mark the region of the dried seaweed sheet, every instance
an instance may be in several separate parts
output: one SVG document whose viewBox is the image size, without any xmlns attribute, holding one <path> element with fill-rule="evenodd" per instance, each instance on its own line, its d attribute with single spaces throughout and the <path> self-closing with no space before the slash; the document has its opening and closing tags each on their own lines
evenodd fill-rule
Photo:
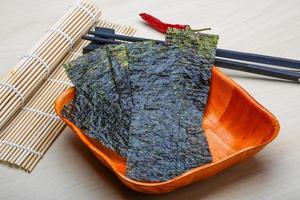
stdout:
<svg viewBox="0 0 300 200">
<path fill-rule="evenodd" d="M 87 54 L 65 65 L 66 72 L 76 88 L 77 94 L 74 101 L 63 110 L 62 114 L 73 122 L 77 126 L 82 129 L 85 133 L 91 137 L 99 140 L 107 147 L 118 152 L 121 156 L 126 156 L 128 140 L 128 132 L 129 116 L 123 112 L 120 104 L 120 100 L 113 76 L 114 72 L 111 63 L 109 53 L 107 48 L 100 48 L 93 52 Z"/>
<path fill-rule="evenodd" d="M 211 162 L 211 157 L 206 139 L 203 133 L 201 126 L 203 114 L 207 98 L 209 87 L 210 72 L 212 63 L 199 53 L 198 49 L 192 48 L 186 45 L 181 45 L 172 38 L 174 43 L 169 46 L 145 44 L 135 44 L 129 51 L 132 88 L 136 88 L 133 92 L 133 97 L 134 107 L 132 113 L 128 154 L 127 161 L 127 176 L 135 180 L 152 182 L 165 181 L 175 177 L 192 168 Z M 185 37 L 180 40 L 186 43 L 191 42 Z M 210 56 L 214 56 L 213 50 Z"/>
<path fill-rule="evenodd" d="M 189 30 L 180 31 L 170 28 L 166 37 L 166 45 L 158 44 L 154 42 L 146 42 L 116 45 L 107 45 L 74 61 L 66 66 L 67 73 L 77 89 L 77 96 L 70 105 L 64 108 L 63 114 L 90 136 L 100 140 L 106 146 L 116 151 L 127 158 L 127 166 L 126 175 L 135 180 L 152 182 L 165 181 L 175 177 L 192 168 L 211 162 L 211 157 L 206 139 L 201 126 L 203 114 L 209 89 L 209 81 L 218 37 L 213 35 L 196 34 Z"/>
</svg>

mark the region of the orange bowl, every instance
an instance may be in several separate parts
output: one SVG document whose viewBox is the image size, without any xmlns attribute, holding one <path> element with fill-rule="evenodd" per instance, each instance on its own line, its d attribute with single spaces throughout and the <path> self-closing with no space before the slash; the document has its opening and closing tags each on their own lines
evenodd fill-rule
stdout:
<svg viewBox="0 0 300 200">
<path fill-rule="evenodd" d="M 213 67 L 211 85 L 208 101 L 204 117 L 203 125 L 213 159 L 213 162 L 190 170 L 175 178 L 165 182 L 152 183 L 135 181 L 125 176 L 126 168 L 126 160 L 114 152 L 106 148 L 100 143 L 84 134 L 81 130 L 68 120 L 61 116 L 62 108 L 70 102 L 74 97 L 76 93 L 75 88 L 70 88 L 61 94 L 57 99 L 55 103 L 55 108 L 56 112 L 61 118 L 74 132 L 79 138 L 103 164 L 107 166 L 125 185 L 134 190 L 145 193 L 154 194 L 166 193 L 189 184 L 205 179 L 235 164 L 251 157 L 263 148 L 277 136 L 279 131 L 279 122 L 273 115 L 258 103 L 245 91 L 238 85 L 215 67 Z"/>
</svg>

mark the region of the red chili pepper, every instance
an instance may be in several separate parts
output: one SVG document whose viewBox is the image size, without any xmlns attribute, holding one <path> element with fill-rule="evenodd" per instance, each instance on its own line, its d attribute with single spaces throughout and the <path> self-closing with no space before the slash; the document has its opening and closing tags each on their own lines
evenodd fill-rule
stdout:
<svg viewBox="0 0 300 200">
<path fill-rule="evenodd" d="M 148 23 L 151 27 L 162 33 L 166 33 L 168 29 L 169 28 L 186 29 L 187 25 L 175 24 L 171 24 L 165 23 L 158 19 L 153 16 L 150 15 L 146 13 L 140 13 L 139 15 L 141 16 L 144 21 Z"/>
</svg>

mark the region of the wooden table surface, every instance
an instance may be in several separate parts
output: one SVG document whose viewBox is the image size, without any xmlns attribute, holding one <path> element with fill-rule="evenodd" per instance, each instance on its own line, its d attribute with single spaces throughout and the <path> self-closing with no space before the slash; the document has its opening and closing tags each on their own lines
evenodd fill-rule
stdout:
<svg viewBox="0 0 300 200">
<path fill-rule="evenodd" d="M 299 199 L 300 191 L 300 84 L 277 80 L 260 76 L 227 70 L 222 70 L 229 76 L 237 82 L 280 120 L 281 130 L 278 138 L 253 158 L 235 166 L 209 179 L 164 195 L 156 196 L 150 196 L 137 193 L 123 186 L 114 175 L 99 162 L 90 153 L 71 132 L 68 128 L 61 134 L 31 174 L 2 165 L 0 165 L 0 199 L 131 199 L 252 199 Z M 134 25 L 137 29 L 136 35 L 162 39 L 163 35 L 154 31 L 143 24 L 139 18 L 138 13 L 146 11 L 170 22 L 188 24 L 196 28 L 211 27 L 215 33 L 220 35 L 219 47 L 223 48 L 290 58 L 300 59 L 300 0 L 294 0 L 254 0 L 250 1 L 232 0 L 191 0 L 187 1 L 173 0 L 130 1 L 118 0 L 98 0 L 97 3 L 101 9 L 103 18 L 120 23 Z M 0 13 L 0 79 L 5 75 L 43 34 L 66 10 L 72 0 L 26 0 L 1 0 Z"/>
</svg>

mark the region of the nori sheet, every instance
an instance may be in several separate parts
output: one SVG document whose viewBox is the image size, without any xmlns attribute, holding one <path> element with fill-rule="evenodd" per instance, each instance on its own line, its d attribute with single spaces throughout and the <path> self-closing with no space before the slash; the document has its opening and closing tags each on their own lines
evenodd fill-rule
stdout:
<svg viewBox="0 0 300 200">
<path fill-rule="evenodd" d="M 93 52 L 87 54 L 65 65 L 65 69 L 68 76 L 75 86 L 77 91 L 76 96 L 69 106 L 66 106 L 62 113 L 66 117 L 71 120 L 74 124 L 80 128 L 89 136 L 99 140 L 107 147 L 117 152 L 122 156 L 126 157 L 127 146 L 128 142 L 129 120 L 129 115 L 122 110 L 119 95 L 116 86 L 114 76 L 113 77 L 114 72 L 111 64 L 109 51 L 107 47 L 103 48 L 100 48 Z"/>
<path fill-rule="evenodd" d="M 107 45 L 72 62 L 65 67 L 68 75 L 77 89 L 77 96 L 63 111 L 63 115 L 69 119 L 90 136 L 99 140 L 105 145 L 127 158 L 126 176 L 136 180 L 154 182 L 166 181 L 179 175 L 192 168 L 211 162 L 211 157 L 206 139 L 201 125 L 208 94 L 211 75 L 211 69 L 214 59 L 218 36 L 195 33 L 189 29 L 183 30 L 169 29 L 166 38 L 166 45 L 158 44 L 152 41 L 117 45 Z"/>
<path fill-rule="evenodd" d="M 132 88 L 138 88 L 133 93 L 134 108 L 132 112 L 127 160 L 127 168 L 126 175 L 134 180 L 155 182 L 166 181 L 177 176 L 190 169 L 208 163 L 212 160 L 206 139 L 201 128 L 201 124 L 209 89 L 209 81 L 211 77 L 211 69 L 212 63 L 206 59 L 209 55 L 214 57 L 215 51 L 207 51 L 203 54 L 196 48 L 187 44 L 197 45 L 199 41 L 195 41 L 186 36 L 186 32 L 192 33 L 188 30 L 183 32 L 174 32 L 176 38 L 170 38 L 173 44 L 168 41 L 168 45 L 139 44 L 133 45 L 128 54 L 131 59 L 130 64 Z M 204 36 L 202 40 L 208 40 Z M 176 43 L 176 39 L 180 39 L 178 43 Z M 210 41 L 204 41 L 210 45 Z"/>
</svg>

